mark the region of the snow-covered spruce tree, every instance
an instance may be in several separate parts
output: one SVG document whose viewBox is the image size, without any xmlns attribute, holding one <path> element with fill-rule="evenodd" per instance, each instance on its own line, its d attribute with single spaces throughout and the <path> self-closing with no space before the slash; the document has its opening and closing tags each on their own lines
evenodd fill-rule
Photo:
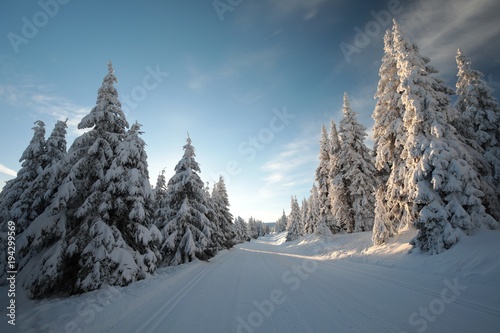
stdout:
<svg viewBox="0 0 500 333">
<path fill-rule="evenodd" d="M 97 289 L 104 284 L 115 285 L 125 285 L 142 278 L 154 268 L 142 254 L 148 252 L 144 239 L 155 239 L 144 227 L 135 228 L 142 218 L 139 207 L 133 203 L 129 206 L 122 204 L 132 202 L 130 196 L 140 197 L 140 190 L 136 185 L 148 187 L 147 179 L 142 179 L 138 170 L 146 167 L 139 164 L 144 160 L 132 158 L 127 162 L 124 157 L 128 154 L 122 151 L 128 124 L 122 111 L 117 92 L 113 85 L 117 81 L 111 63 L 108 63 L 108 71 L 98 92 L 96 106 L 78 124 L 79 129 L 91 129 L 75 139 L 64 159 L 62 180 L 49 208 L 33 222 L 18 240 L 20 257 L 20 280 L 34 298 L 40 298 L 55 293 L 77 293 Z M 136 179 L 123 179 L 131 182 L 119 182 L 120 189 L 113 185 L 114 178 L 109 174 L 114 165 L 125 174 L 133 175 Z M 125 206 L 131 209 L 127 214 L 122 211 Z M 140 163 L 133 166 L 133 161 Z"/>
<path fill-rule="evenodd" d="M 472 69 L 470 59 L 465 56 L 460 49 L 458 49 L 456 59 L 458 71 L 457 76 L 456 89 L 457 99 L 455 103 L 458 118 L 453 123 L 457 130 L 467 139 L 472 141 L 470 146 L 478 145 L 483 148 L 496 146 L 500 135 L 500 130 L 496 126 L 498 119 L 498 102 L 492 95 L 491 89 L 484 80 L 484 75 L 480 71 Z"/>
<path fill-rule="evenodd" d="M 153 224 L 157 225 L 163 220 L 163 216 L 165 216 L 169 214 L 168 210 L 168 206 L 166 206 L 167 202 L 167 183 L 165 175 L 165 170 L 162 170 L 160 174 L 158 175 L 156 185 L 153 190 L 154 196 L 154 207 L 153 220 Z"/>
<path fill-rule="evenodd" d="M 291 201 L 291 209 L 290 213 L 288 217 L 287 228 L 287 232 L 286 241 L 293 241 L 299 238 L 302 234 L 303 226 L 302 228 L 301 221 L 300 210 L 299 205 L 296 198 L 292 196 Z"/>
<path fill-rule="evenodd" d="M 20 234 L 37 217 L 37 213 L 30 208 L 35 200 L 34 196 L 28 195 L 32 188 L 33 182 L 37 176 L 41 173 L 47 164 L 45 133 L 45 125 L 43 121 L 37 120 L 33 128 L 34 132 L 33 136 L 29 144 L 22 154 L 20 160 L 21 164 L 21 168 L 14 179 L 7 181 L 0 195 L 0 222 L 7 222 L 12 219 L 16 224 L 16 234 Z"/>
<path fill-rule="evenodd" d="M 19 201 L 32 202 L 30 209 L 31 213 L 30 216 L 37 217 L 43 214 L 46 209 L 50 204 L 50 200 L 57 191 L 62 171 L 63 161 L 67 153 L 66 134 L 67 125 L 65 121 L 57 121 L 51 134 L 46 141 L 45 156 L 40 159 L 48 162 L 44 168 L 32 182 L 32 185 L 23 192 Z M 43 233 L 38 236 L 32 244 L 31 254 L 36 253 L 40 248 L 40 244 L 51 243 L 56 237 L 53 235 L 61 235 L 57 230 L 59 226 L 49 225 L 45 231 L 42 227 Z M 29 256 L 24 259 L 32 258 Z"/>
<path fill-rule="evenodd" d="M 213 228 L 211 231 L 211 239 L 213 243 L 216 247 L 216 251 L 220 250 L 225 248 L 223 244 L 227 243 L 226 242 L 225 236 L 223 231 L 219 224 L 219 222 L 216 210 L 216 204 L 211 195 L 210 190 L 209 182 L 207 182 L 204 191 L 204 201 L 207 208 L 205 215 L 208 220 L 212 222 Z"/>
<path fill-rule="evenodd" d="M 164 237 L 162 248 L 165 265 L 177 265 L 197 259 L 206 260 L 215 255 L 217 246 L 212 240 L 212 233 L 216 227 L 213 221 L 209 220 L 206 215 L 209 210 L 203 181 L 199 177 L 200 168 L 198 163 L 195 159 L 195 150 L 191 143 L 189 135 L 183 148 L 185 152 L 175 168 L 175 173 L 168 182 L 166 198 L 169 212 L 157 225 Z"/>
<path fill-rule="evenodd" d="M 333 195 L 335 198 L 333 205 L 334 217 L 341 222 L 342 228 L 348 232 L 358 232 L 372 230 L 373 226 L 374 210 L 375 203 L 374 192 L 376 185 L 374 176 L 375 170 L 370 150 L 365 146 L 364 141 L 367 135 L 365 127 L 358 122 L 357 115 L 351 108 L 347 93 L 345 93 L 343 100 L 343 118 L 340 123 L 339 130 L 339 134 L 341 145 L 340 149 L 337 155 L 338 172 L 333 183 Z"/>
<path fill-rule="evenodd" d="M 306 233 L 306 228 L 305 226 L 308 219 L 310 217 L 309 212 L 309 207 L 308 200 L 305 198 L 304 197 L 300 206 L 301 225 L 303 229 L 302 229 L 301 233 L 302 235 Z"/>
<path fill-rule="evenodd" d="M 284 209 L 282 215 L 276 222 L 276 223 L 275 231 L 278 233 L 285 231 L 286 231 L 287 221 L 287 217 L 285 213 L 285 211 Z"/>
<path fill-rule="evenodd" d="M 456 58 L 458 69 L 456 91 L 458 97 L 455 105 L 459 114 L 453 123 L 459 133 L 466 139 L 466 143 L 470 146 L 469 153 L 473 154 L 472 161 L 481 177 L 481 188 L 485 193 L 484 202 L 487 212 L 500 221 L 500 107 L 496 98 L 492 95 L 492 91 L 481 72 L 471 68 L 471 61 L 458 49 Z"/>
<path fill-rule="evenodd" d="M 305 202 L 307 206 L 307 214 L 301 218 L 303 218 L 303 234 L 311 234 L 314 232 L 315 228 L 315 221 L 313 217 L 313 213 L 311 210 L 311 196 L 308 197 L 310 198 L 305 199 Z"/>
<path fill-rule="evenodd" d="M 256 219 L 254 217 L 250 217 L 248 221 L 248 232 L 249 236 L 253 239 L 257 239 L 259 236 L 260 232 L 259 230 L 259 226 Z"/>
<path fill-rule="evenodd" d="M 317 223 L 323 223 L 332 230 L 334 230 L 334 218 L 332 214 L 330 187 L 330 142 L 325 128 L 323 125 L 322 129 L 320 143 L 319 164 L 316 170 L 315 177 L 317 183 L 319 214 Z"/>
<path fill-rule="evenodd" d="M 147 160 L 147 155 L 145 149 L 146 143 L 138 136 L 143 133 L 140 131 L 141 125 L 135 122 L 130 128 L 116 149 L 116 155 L 105 175 L 105 181 L 107 185 L 107 191 L 103 193 L 102 198 L 108 205 L 107 210 L 113 213 L 112 224 L 117 227 L 126 243 L 133 249 L 134 260 L 140 267 L 142 271 L 153 273 L 161 259 L 161 254 L 159 250 L 162 240 L 161 233 L 152 222 L 154 210 L 154 195 L 150 185 Z"/>
<path fill-rule="evenodd" d="M 238 216 L 235 220 L 234 224 L 235 228 L 235 243 L 241 243 L 252 240 L 248 234 L 248 227 L 246 223 L 242 217 Z"/>
<path fill-rule="evenodd" d="M 312 198 L 310 195 L 309 198 L 305 199 L 305 203 L 307 208 L 305 216 L 302 217 L 303 221 L 303 234 L 312 234 L 316 228 L 316 219 L 314 215 L 316 213 L 311 210 L 313 209 L 311 203 Z"/>
<path fill-rule="evenodd" d="M 329 184 L 329 197 L 331 213 L 333 217 L 334 227 L 330 229 L 335 232 L 338 232 L 344 229 L 342 220 L 334 217 L 337 215 L 336 210 L 340 209 L 345 204 L 345 200 L 342 200 L 342 197 L 335 193 L 336 184 L 341 178 L 340 171 L 342 164 L 339 158 L 340 148 L 341 148 L 339 135 L 337 129 L 336 122 L 332 119 L 330 123 L 330 131 L 329 135 L 330 151 L 329 156 L 330 154 L 329 168 L 328 172 L 329 172 L 328 180 Z"/>
<path fill-rule="evenodd" d="M 397 64 L 394 49 L 393 30 L 387 30 L 384 37 L 384 54 L 379 72 L 380 78 L 375 96 L 377 102 L 372 116 L 374 120 L 373 132 L 375 164 L 377 171 L 376 177 L 378 181 L 378 187 L 375 193 L 376 200 L 373 233 L 372 241 L 376 244 L 382 244 L 408 224 L 410 216 L 404 189 L 404 179 L 406 164 L 401 158 L 401 153 L 403 149 L 406 135 L 403 126 L 404 107 L 401 101 L 401 95 L 398 89 L 400 82 L 397 72 Z"/>
<path fill-rule="evenodd" d="M 265 223 L 261 221 L 259 221 L 260 223 L 261 236 L 264 236 L 270 233 L 271 231 L 268 225 Z"/>
<path fill-rule="evenodd" d="M 254 239 L 256 239 L 269 233 L 269 228 L 260 220 L 255 219 L 257 218 L 251 217 L 250 216 L 248 223 L 249 232 L 249 236 Z"/>
<path fill-rule="evenodd" d="M 232 222 L 233 218 L 232 214 L 230 213 L 229 206 L 230 206 L 226 186 L 224 180 L 222 176 L 220 176 L 219 180 L 214 186 L 211 197 L 214 203 L 214 207 L 216 219 L 217 228 L 221 230 L 222 238 L 219 245 L 223 248 L 231 248 L 234 244 L 234 240 L 235 236 L 234 231 L 234 226 Z"/>
<path fill-rule="evenodd" d="M 318 197 L 318 188 L 314 182 L 310 191 L 310 196 L 308 201 L 309 207 L 309 216 L 304 227 L 307 233 L 314 233 L 316 230 L 320 221 L 320 213 Z M 322 224 L 326 225 L 323 219 Z"/>
<path fill-rule="evenodd" d="M 466 155 L 455 132 L 455 128 L 448 123 L 450 102 L 448 94 L 441 88 L 442 80 L 436 81 L 429 73 L 428 61 L 418 53 L 418 48 L 403 35 L 397 23 L 394 20 L 394 46 L 400 83 L 398 90 L 402 92 L 402 101 L 405 111 L 403 118 L 405 130 L 407 134 L 402 155 L 407 164 L 407 171 L 405 175 L 406 187 L 413 214 L 413 224 L 418 231 L 411 244 L 425 252 L 438 253 L 449 248 L 458 241 L 454 227 L 467 230 L 484 225 L 490 226 L 495 223 L 494 219 L 486 213 L 481 201 L 483 193 L 479 190 L 480 184 L 476 173 L 471 165 L 462 156 Z"/>
<path fill-rule="evenodd" d="M 389 219 L 390 214 L 388 211 L 388 207 L 387 202 L 385 198 L 386 192 L 386 188 L 379 183 L 375 191 L 374 226 L 373 224 L 372 242 L 376 245 L 380 245 L 386 242 L 389 238 L 394 236 L 395 232 L 393 225 L 393 221 Z M 376 172 L 375 176 L 378 181 L 382 182 L 386 175 L 380 172 Z"/>
<path fill-rule="evenodd" d="M 47 162 L 44 168 L 32 182 L 32 186 L 24 191 L 20 200 L 32 201 L 31 210 L 33 216 L 37 216 L 43 213 L 50 204 L 50 200 L 57 191 L 59 185 L 58 181 L 62 171 L 63 161 L 67 153 L 67 144 L 66 140 L 67 128 L 67 121 L 57 121 L 51 134 L 46 141 L 45 156 L 43 159 Z"/>
</svg>

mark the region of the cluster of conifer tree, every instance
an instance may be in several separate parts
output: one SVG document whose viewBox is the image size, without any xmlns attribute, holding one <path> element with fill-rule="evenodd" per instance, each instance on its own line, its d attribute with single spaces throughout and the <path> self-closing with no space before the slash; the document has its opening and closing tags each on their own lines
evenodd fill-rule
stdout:
<svg viewBox="0 0 500 333">
<path fill-rule="evenodd" d="M 477 228 L 496 228 L 500 219 L 500 108 L 481 72 L 472 69 L 470 61 L 459 49 L 456 58 L 458 69 L 456 91 L 450 88 L 436 75 L 438 71 L 430 65 L 430 59 L 421 55 L 418 47 L 403 34 L 395 20 L 392 29 L 387 31 L 384 38 L 384 54 L 379 72 L 380 79 L 375 97 L 377 101 L 373 114 L 374 123 L 373 134 L 374 147 L 371 151 L 365 144 L 366 128 L 359 123 L 356 113 L 352 111 L 347 94 L 344 95 L 343 116 L 338 129 L 332 120 L 329 134 L 324 127 L 321 132 L 319 163 L 310 197 L 299 206 L 296 198 L 292 196 L 291 209 L 288 217 L 284 214 L 277 223 L 277 231 L 288 230 L 288 240 L 293 240 L 306 233 L 324 234 L 373 230 L 373 242 L 380 245 L 406 228 L 416 228 L 417 234 L 411 242 L 417 248 L 425 252 L 439 253 L 453 246 L 462 234 L 469 234 Z M 457 98 L 452 106 L 451 97 L 455 93 Z"/>
<path fill-rule="evenodd" d="M 144 278 L 161 266 L 182 264 L 196 259 L 207 260 L 221 250 L 260 235 L 258 221 L 252 220 L 248 225 L 240 216 L 234 220 L 229 210 L 229 199 L 222 176 L 210 192 L 198 175 L 200 168 L 195 158 L 195 151 L 189 135 L 184 146 L 184 154 L 175 167 L 175 174 L 167 181 L 161 172 L 154 188 L 150 185 L 145 144 L 141 137 L 141 125 L 136 122 L 129 127 L 113 84 L 117 82 L 111 63 L 98 93 L 96 105 L 79 123 L 78 129 L 89 129 L 74 140 L 68 150 L 66 144 L 67 125 L 65 121 L 58 121 L 49 137 L 45 140 L 45 125 L 41 120 L 35 123 L 33 138 L 21 157 L 22 166 L 15 178 L 7 182 L 0 195 L 0 237 L 5 239 L 8 220 L 16 223 L 18 279 L 34 299 L 56 294 L 80 293 L 100 288 L 104 284 L 122 286 Z M 6 267 L 6 253 L 0 253 L 0 281 L 5 281 Z"/>
</svg>

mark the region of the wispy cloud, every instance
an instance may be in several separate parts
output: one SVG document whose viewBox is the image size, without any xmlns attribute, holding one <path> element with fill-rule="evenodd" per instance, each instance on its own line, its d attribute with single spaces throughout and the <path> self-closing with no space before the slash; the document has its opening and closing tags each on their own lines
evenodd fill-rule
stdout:
<svg viewBox="0 0 500 333">
<path fill-rule="evenodd" d="M 278 29 L 269 36 L 265 38 L 264 37 L 264 41 L 267 41 L 273 38 L 283 32 L 283 29 Z"/>
<path fill-rule="evenodd" d="M 226 75 L 235 75 L 242 74 L 248 71 L 266 72 L 274 68 L 285 52 L 282 48 L 274 46 L 267 48 L 261 49 L 250 53 L 243 51 L 231 54 L 224 61 L 222 68 L 222 73 Z"/>
<path fill-rule="evenodd" d="M 268 40 L 284 31 L 283 27 L 286 21 L 293 20 L 294 24 L 298 24 L 316 19 L 323 13 L 328 12 L 330 21 L 336 18 L 336 13 L 330 10 L 338 5 L 347 2 L 344 0 L 264 0 L 262 1 L 245 1 L 238 9 L 237 15 L 235 15 L 235 23 L 238 28 L 245 31 L 259 29 L 262 25 L 262 21 L 266 22 L 268 27 L 273 27 L 274 33 L 269 32 L 263 36 L 263 40 Z"/>
<path fill-rule="evenodd" d="M 76 105 L 62 97 L 56 96 L 38 94 L 32 96 L 32 105 L 35 110 L 39 112 L 50 116 L 57 120 L 63 120 L 67 119 L 68 127 L 75 135 L 79 135 L 83 133 L 83 131 L 77 129 L 77 125 L 86 114 L 88 114 L 91 109 L 92 108 Z"/>
<path fill-rule="evenodd" d="M 274 197 L 281 197 L 293 194 L 300 188 L 307 184 L 312 184 L 314 179 L 314 169 L 317 163 L 318 155 L 318 142 L 317 137 L 312 137 L 302 138 L 285 145 L 279 153 L 272 159 L 266 162 L 261 168 L 264 175 L 265 184 L 259 191 L 260 196 L 269 198 Z"/>
<path fill-rule="evenodd" d="M 0 173 L 1 173 L 14 177 L 18 176 L 16 171 L 11 169 L 7 167 L 2 164 L 0 164 Z"/>
<path fill-rule="evenodd" d="M 324 3 L 329 1 L 326 0 L 268 0 L 270 4 L 274 6 L 280 15 L 288 15 L 293 13 L 300 12 L 304 20 L 309 20 L 315 17 L 318 12 L 320 7 Z"/>
<path fill-rule="evenodd" d="M 474 1 L 464 0 L 445 0 L 441 1 L 422 1 L 415 3 L 415 7 L 402 18 L 401 22 L 406 33 L 420 46 L 423 55 L 430 57 L 433 65 L 437 67 L 443 74 L 452 75 L 456 74 L 455 54 L 459 47 L 470 57 L 476 56 L 491 62 L 500 62 L 500 57 L 492 45 L 497 45 L 500 32 L 500 24 L 498 24 L 498 14 L 500 7 L 498 0 L 478 0 Z"/>
<path fill-rule="evenodd" d="M 83 116 L 89 112 L 91 108 L 78 105 L 70 101 L 66 98 L 56 94 L 53 87 L 49 85 L 38 84 L 31 76 L 23 76 L 18 84 L 10 84 L 4 85 L 0 84 L 0 99 L 6 103 L 15 107 L 25 107 L 42 116 L 47 116 L 55 120 L 64 120 L 68 119 L 68 126 L 69 130 L 72 135 L 80 135 L 83 131 L 77 129 L 77 125 Z"/>
</svg>

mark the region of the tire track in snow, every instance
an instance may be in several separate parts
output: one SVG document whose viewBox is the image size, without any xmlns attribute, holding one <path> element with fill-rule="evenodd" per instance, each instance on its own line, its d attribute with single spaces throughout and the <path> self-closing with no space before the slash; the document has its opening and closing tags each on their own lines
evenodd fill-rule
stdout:
<svg viewBox="0 0 500 333">
<path fill-rule="evenodd" d="M 211 271 L 217 266 L 217 261 L 209 262 L 206 267 L 193 278 L 183 287 L 168 301 L 162 306 L 150 317 L 135 331 L 139 332 L 158 332 L 158 327 L 162 324 L 172 311 L 193 288 Z"/>
<path fill-rule="evenodd" d="M 270 272 L 270 267 L 272 266 L 268 264 L 269 260 L 268 257 L 260 255 L 261 261 L 261 263 L 269 279 L 270 277 L 272 281 L 271 286 L 273 287 L 278 285 L 276 282 L 276 276 Z M 276 323 L 274 319 L 274 315 L 278 312 L 278 308 L 280 305 L 273 304 L 274 308 L 274 310 L 269 319 L 272 323 L 273 328 L 273 332 L 279 332 L 277 328 Z M 267 263 L 264 263 L 264 258 L 266 258 Z"/>
</svg>

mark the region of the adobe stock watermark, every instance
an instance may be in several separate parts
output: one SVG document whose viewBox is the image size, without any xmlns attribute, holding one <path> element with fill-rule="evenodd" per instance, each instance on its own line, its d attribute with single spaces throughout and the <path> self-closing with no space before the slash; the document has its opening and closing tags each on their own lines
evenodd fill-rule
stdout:
<svg viewBox="0 0 500 333">
<path fill-rule="evenodd" d="M 168 72 L 164 72 L 160 70 L 160 65 L 156 65 L 156 68 L 154 69 L 149 66 L 146 69 L 147 74 L 142 78 L 142 84 L 134 86 L 129 94 L 125 94 L 121 96 L 122 106 L 123 111 L 126 112 L 137 107 L 139 103 L 145 100 L 148 96 L 148 92 L 149 92 L 157 88 L 164 80 L 164 79 L 170 75 Z"/>
<path fill-rule="evenodd" d="M 22 44 L 26 44 L 38 34 L 39 30 L 47 25 L 51 18 L 54 18 L 59 12 L 60 6 L 68 4 L 71 0 L 41 0 L 37 2 L 41 10 L 33 14 L 31 18 L 24 16 L 21 19 L 22 24 L 20 34 L 8 32 L 7 37 L 15 53 L 19 53 L 19 46 Z"/>
<path fill-rule="evenodd" d="M 224 21 L 224 16 L 226 12 L 231 12 L 244 1 L 242 0 L 213 0 L 213 5 L 215 10 L 218 15 L 221 22 Z"/>
<path fill-rule="evenodd" d="M 403 6 L 399 0 L 390 0 L 387 5 L 387 9 L 384 9 L 377 12 L 373 10 L 369 12 L 373 19 L 365 24 L 364 30 L 357 26 L 354 27 L 355 35 L 351 43 L 341 42 L 339 46 L 347 62 L 350 63 L 352 59 L 351 58 L 353 54 L 358 54 L 371 43 L 374 38 L 378 37 L 381 33 L 385 32 L 385 28 L 391 23 L 393 17 L 403 11 Z"/>
<path fill-rule="evenodd" d="M 267 126 L 262 128 L 254 135 L 250 136 L 238 144 L 237 149 L 238 154 L 244 158 L 246 162 L 250 162 L 255 159 L 259 151 L 261 151 L 274 140 L 276 134 L 281 132 L 290 124 L 291 120 L 295 119 L 296 115 L 287 112 L 287 108 L 286 106 L 281 110 L 273 109 L 273 114 Z M 238 160 L 231 160 L 226 163 L 225 169 L 217 173 L 212 173 L 211 176 L 214 181 L 217 181 L 221 175 L 226 182 L 229 182 L 232 176 L 238 176 L 242 171 L 242 166 Z"/>
<path fill-rule="evenodd" d="M 456 278 L 451 282 L 447 279 L 443 281 L 446 287 L 441 290 L 440 296 L 430 301 L 427 307 L 421 307 L 410 315 L 408 321 L 411 326 L 415 327 L 417 333 L 421 333 L 427 330 L 429 324 L 435 321 L 446 309 L 446 305 L 455 302 L 457 298 L 461 295 L 461 292 L 467 289 L 468 286 L 460 285 L 457 278 Z M 400 333 L 407 333 L 406 330 Z"/>
<path fill-rule="evenodd" d="M 8 324 L 14 326 L 16 325 L 16 277 L 17 273 L 16 254 L 16 226 L 14 221 L 9 221 L 7 224 L 7 235 L 5 244 L 7 248 L 5 252 L 7 261 L 6 265 L 7 281 L 8 290 L 7 291 L 8 303 L 7 310 Z"/>
</svg>

